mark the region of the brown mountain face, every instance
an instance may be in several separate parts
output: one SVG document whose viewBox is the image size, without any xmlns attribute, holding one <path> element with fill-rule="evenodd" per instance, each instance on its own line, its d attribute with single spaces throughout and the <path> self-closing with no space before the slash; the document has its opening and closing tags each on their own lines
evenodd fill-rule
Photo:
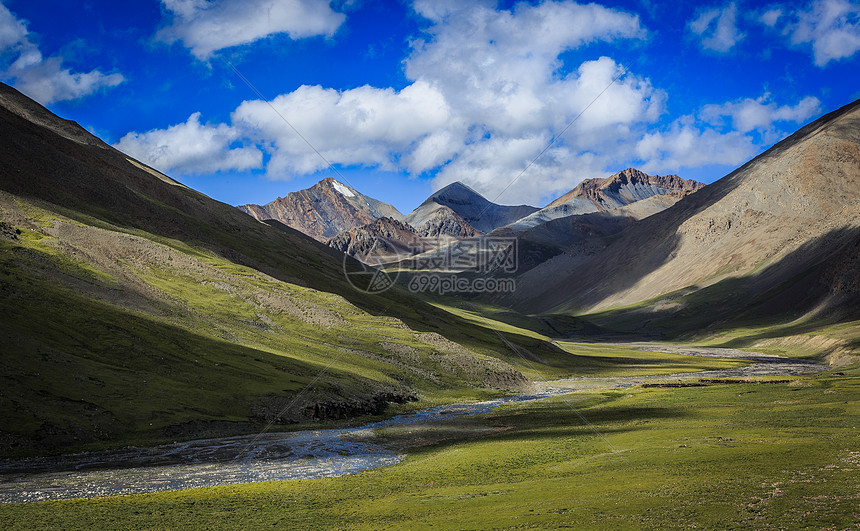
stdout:
<svg viewBox="0 0 860 531">
<path fill-rule="evenodd" d="M 330 177 L 307 189 L 290 193 L 265 205 L 244 205 L 237 207 L 259 220 L 273 219 L 302 232 L 321 242 L 325 242 L 339 233 L 363 226 L 383 217 L 403 219 L 403 215 L 393 206 L 366 196 Z"/>
<path fill-rule="evenodd" d="M 367 263 L 381 264 L 398 260 L 421 252 L 427 248 L 428 243 L 407 224 L 393 218 L 383 217 L 363 226 L 341 233 L 329 240 L 328 245 L 333 248 Z"/>
<path fill-rule="evenodd" d="M 729 175 L 627 229 L 603 251 L 587 258 L 564 254 L 528 272 L 519 279 L 517 294 L 510 300 L 517 308 L 531 312 L 560 311 L 592 312 L 632 305 L 639 309 L 617 310 L 637 322 L 664 323 L 667 328 L 694 317 L 706 325 L 724 319 L 735 319 L 742 313 L 751 319 L 778 313 L 798 317 L 812 311 L 858 312 L 858 252 L 860 236 L 860 102 L 855 102 L 806 126 Z"/>
</svg>

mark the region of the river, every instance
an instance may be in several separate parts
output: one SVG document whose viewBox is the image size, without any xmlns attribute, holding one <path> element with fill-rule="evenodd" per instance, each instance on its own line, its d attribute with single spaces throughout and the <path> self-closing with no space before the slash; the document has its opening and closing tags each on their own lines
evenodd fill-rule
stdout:
<svg viewBox="0 0 860 531">
<path fill-rule="evenodd" d="M 0 503 L 40 501 L 162 491 L 241 483 L 333 477 L 356 473 L 399 462 L 403 456 L 361 437 L 359 432 L 390 426 L 431 423 L 453 418 L 487 413 L 505 403 L 535 400 L 571 391 L 566 389 L 503 398 L 477 403 L 448 405 L 426 409 L 353 428 L 309 430 L 207 439 L 150 447 L 135 447 L 58 456 L 0 461 Z"/>
<path fill-rule="evenodd" d="M 571 392 L 577 389 L 625 387 L 657 379 L 662 380 L 739 377 L 792 376 L 822 370 L 822 365 L 812 362 L 722 348 L 680 347 L 638 343 L 637 348 L 696 356 L 716 356 L 743 359 L 754 363 L 742 368 L 658 376 L 615 378 L 575 378 L 538 383 L 539 393 L 514 396 L 484 402 L 434 407 L 353 428 L 308 430 L 285 433 L 268 433 L 191 441 L 151 447 L 135 447 L 59 456 L 0 461 L 0 503 L 40 501 L 162 491 L 221 485 L 278 480 L 293 480 L 342 476 L 397 463 L 404 457 L 360 435 L 373 429 L 390 426 L 433 423 L 451 418 L 484 414 L 505 403 L 530 401 Z"/>
</svg>

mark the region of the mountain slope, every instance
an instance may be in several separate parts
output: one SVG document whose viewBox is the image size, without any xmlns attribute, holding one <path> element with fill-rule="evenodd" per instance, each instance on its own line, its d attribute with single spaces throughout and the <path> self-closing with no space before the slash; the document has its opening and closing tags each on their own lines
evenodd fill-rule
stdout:
<svg viewBox="0 0 860 531">
<path fill-rule="evenodd" d="M 364 195 L 330 177 L 321 181 L 308 189 L 292 192 L 265 205 L 244 205 L 237 207 L 259 220 L 275 219 L 320 241 L 324 242 L 340 233 L 370 223 L 379 218 L 386 217 L 402 220 L 404 216 L 393 206 Z"/>
<path fill-rule="evenodd" d="M 860 224 L 860 102 L 856 102 L 815 121 L 734 172 L 625 231 L 607 249 L 585 260 L 564 254 L 521 276 L 512 304 L 525 311 L 558 311 L 593 312 L 616 308 L 614 316 L 627 315 L 629 323 L 671 326 L 672 321 L 682 323 L 682 317 L 698 318 L 697 326 L 710 325 L 724 319 L 735 319 L 742 314 L 754 318 L 780 314 L 790 319 L 814 311 L 832 310 L 848 315 L 856 312 L 858 270 L 850 265 L 856 263 Z"/>
<path fill-rule="evenodd" d="M 406 222 L 415 227 L 423 226 L 436 215 L 440 205 L 449 208 L 468 223 L 473 228 L 483 233 L 487 233 L 496 228 L 509 224 L 538 210 L 536 207 L 524 205 L 514 206 L 499 205 L 491 202 L 467 186 L 459 182 L 455 182 L 434 193 L 421 205 L 406 217 Z"/>
<path fill-rule="evenodd" d="M 418 209 L 406 218 L 418 223 L 414 228 L 416 232 L 423 237 L 443 241 L 450 239 L 458 240 L 473 237 L 481 233 L 448 206 L 433 203 L 423 208 Z"/>
<path fill-rule="evenodd" d="M 495 229 L 486 235 L 478 234 L 469 238 L 458 238 L 459 241 L 433 248 L 429 248 L 415 260 L 406 260 L 400 263 L 401 267 L 422 269 L 427 264 L 473 264 L 479 262 L 481 250 L 491 248 L 493 241 L 516 240 L 516 274 L 522 274 L 538 265 L 559 255 L 584 259 L 595 254 L 606 247 L 611 238 L 639 220 L 664 210 L 678 201 L 685 192 L 673 192 L 648 197 L 622 206 L 591 211 L 547 220 L 533 226 L 522 221 L 532 219 L 543 211 L 538 212 L 515 223 Z M 505 271 L 502 276 L 507 276 L 511 271 Z"/>
<path fill-rule="evenodd" d="M 504 389 L 519 389 L 525 384 L 519 352 L 506 345 L 508 341 L 561 368 L 564 360 L 550 344 L 485 330 L 429 305 L 397 288 L 373 295 L 351 288 L 343 273 L 363 271 L 356 262 L 290 228 L 267 226 L 230 206 L 211 199 L 122 154 L 70 122 L 61 119 L 9 87 L 0 84 L 0 363 L 0 414 L 7 421 L 0 429 L 0 455 L 59 451 L 91 444 L 111 446 L 260 430 L 265 425 L 311 420 L 315 404 L 334 403 L 349 416 L 378 411 L 388 402 L 416 396 L 437 400 L 465 393 L 478 397 Z"/>
<path fill-rule="evenodd" d="M 392 218 L 383 217 L 363 226 L 339 234 L 327 242 L 329 246 L 366 263 L 381 264 L 388 262 L 395 262 L 404 257 L 419 253 L 428 245 L 422 237 L 417 234 L 413 228 L 402 222 Z"/>
<path fill-rule="evenodd" d="M 526 230 L 551 220 L 574 215 L 603 212 L 637 202 L 657 195 L 672 194 L 683 196 L 701 189 L 704 185 L 695 181 L 682 179 L 676 175 L 661 176 L 657 175 L 651 176 L 630 167 L 607 178 L 597 179 L 586 179 L 569 192 L 555 200 L 544 208 L 512 224 L 513 230 Z"/>
</svg>

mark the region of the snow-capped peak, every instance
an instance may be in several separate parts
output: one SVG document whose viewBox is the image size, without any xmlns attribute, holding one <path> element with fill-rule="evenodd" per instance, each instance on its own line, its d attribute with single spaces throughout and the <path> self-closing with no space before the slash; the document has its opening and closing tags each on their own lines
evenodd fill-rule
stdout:
<svg viewBox="0 0 860 531">
<path fill-rule="evenodd" d="M 335 190 L 341 194 L 346 197 L 355 197 L 355 194 L 347 187 L 336 180 L 332 180 L 332 185 Z"/>
</svg>

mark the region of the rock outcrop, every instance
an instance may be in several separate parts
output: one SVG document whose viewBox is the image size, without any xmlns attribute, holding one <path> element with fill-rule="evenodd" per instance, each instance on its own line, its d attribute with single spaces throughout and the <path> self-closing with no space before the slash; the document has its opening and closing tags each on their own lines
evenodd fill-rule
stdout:
<svg viewBox="0 0 860 531">
<path fill-rule="evenodd" d="M 417 234 L 423 237 L 438 240 L 452 239 L 459 240 L 474 237 L 481 233 L 468 223 L 465 219 L 450 208 L 439 204 L 434 210 L 428 210 L 422 218 L 423 222 L 414 227 Z"/>
</svg>

